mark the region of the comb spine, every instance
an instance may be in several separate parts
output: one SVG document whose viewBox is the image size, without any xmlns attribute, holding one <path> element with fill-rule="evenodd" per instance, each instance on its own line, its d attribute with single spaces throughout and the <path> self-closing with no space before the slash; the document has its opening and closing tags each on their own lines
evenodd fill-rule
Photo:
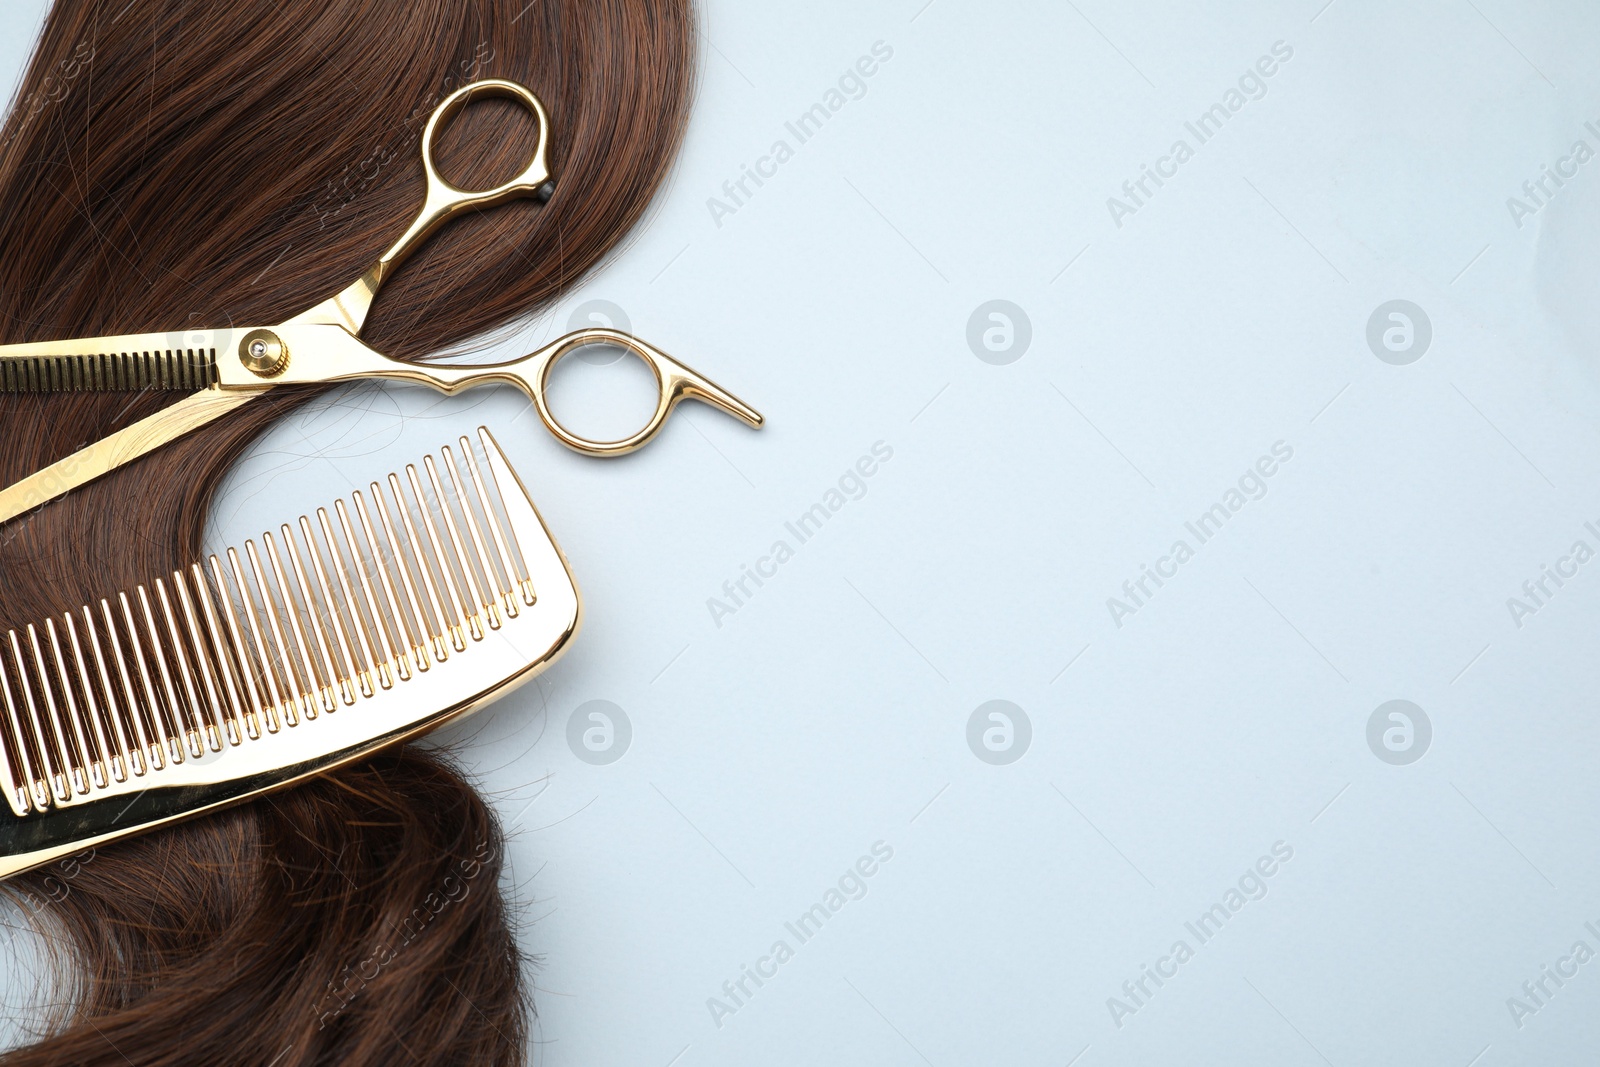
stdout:
<svg viewBox="0 0 1600 1067">
<path fill-rule="evenodd" d="M 458 572 L 461 578 L 456 583 L 457 599 L 467 620 L 471 636 L 477 641 L 483 638 L 484 605 L 478 591 L 478 585 L 472 561 L 468 556 L 455 519 L 454 511 L 441 483 L 432 454 L 424 456 L 424 468 L 444 522 L 449 544 L 454 553 L 455 570 L 447 566 L 453 582 Z M 490 618 L 491 628 L 499 628 L 498 619 Z M 432 514 L 428 512 L 429 524 L 433 525 Z M 417 498 L 423 499 L 419 489 Z"/>
<path fill-rule="evenodd" d="M 82 607 L 85 626 L 106 705 L 106 715 L 112 726 L 111 737 L 116 746 L 116 752 L 113 762 L 113 773 L 118 781 L 125 781 L 129 770 L 137 775 L 142 773 L 142 766 L 135 767 L 135 753 L 130 747 L 125 726 L 117 706 L 116 696 L 103 649 L 91 610 L 87 604 Z"/>
<path fill-rule="evenodd" d="M 107 769 L 118 782 L 126 779 L 126 772 L 122 766 L 120 754 L 111 751 L 101 719 L 99 705 L 94 693 L 93 679 L 89 672 L 73 615 L 69 613 L 64 616 L 73 657 L 85 702 L 87 719 L 93 728 L 94 739 L 99 758 L 91 767 L 91 775 L 98 774 L 95 784 L 103 789 L 107 784 L 106 775 Z"/>
<path fill-rule="evenodd" d="M 321 602 L 327 609 L 327 617 L 312 609 L 312 623 L 318 629 L 325 662 L 331 657 L 336 661 L 328 664 L 331 677 L 338 679 L 341 698 L 347 706 L 355 704 L 355 693 L 351 683 L 352 679 L 365 679 L 365 670 L 357 666 L 338 601 L 333 595 L 324 564 L 322 550 L 316 539 L 308 517 L 301 515 L 299 522 L 316 583 L 315 589 L 321 596 Z M 370 696 L 370 682 L 363 685 Z"/>
<path fill-rule="evenodd" d="M 102 612 L 122 685 L 127 707 L 127 717 L 134 729 L 139 745 L 133 764 L 135 776 L 142 776 L 147 768 L 160 770 L 164 765 L 160 743 L 151 741 L 145 727 L 138 702 L 108 599 L 101 598 Z M 132 617 L 125 594 L 118 594 L 131 633 Z M 145 687 L 153 701 L 153 693 L 145 677 Z M 139 663 L 143 677 L 143 664 L 140 656 Z"/>
<path fill-rule="evenodd" d="M 240 592 L 246 618 L 260 663 L 261 671 L 270 695 L 270 702 L 265 709 L 265 722 L 269 733 L 277 733 L 280 727 L 279 709 L 283 711 L 289 725 L 293 726 L 292 712 L 279 689 L 276 669 L 269 655 L 260 626 L 259 618 L 248 583 L 235 550 L 230 547 L 227 551 L 231 569 Z M 252 567 L 259 573 L 259 566 L 252 559 Z"/>
</svg>

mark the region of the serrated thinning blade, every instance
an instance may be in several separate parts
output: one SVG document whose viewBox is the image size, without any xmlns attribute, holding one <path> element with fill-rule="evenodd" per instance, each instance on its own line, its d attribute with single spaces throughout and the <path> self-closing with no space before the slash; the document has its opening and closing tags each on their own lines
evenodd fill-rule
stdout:
<svg viewBox="0 0 1600 1067">
<path fill-rule="evenodd" d="M 150 389 L 196 391 L 217 381 L 216 356 L 219 347 L 225 348 L 233 331 L 198 331 L 125 335 L 43 342 L 0 345 L 0 392 L 139 391 Z"/>
</svg>

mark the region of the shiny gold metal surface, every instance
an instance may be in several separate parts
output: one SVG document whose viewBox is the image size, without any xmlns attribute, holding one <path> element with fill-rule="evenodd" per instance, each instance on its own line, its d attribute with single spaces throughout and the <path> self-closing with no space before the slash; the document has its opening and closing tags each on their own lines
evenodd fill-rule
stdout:
<svg viewBox="0 0 1600 1067">
<path fill-rule="evenodd" d="M 248 575 L 233 549 L 165 575 L 149 584 L 4 635 L 0 656 L 0 878 L 97 845 L 289 785 L 478 709 L 532 677 L 560 654 L 579 629 L 582 608 L 568 566 L 520 481 L 487 429 L 479 429 L 486 474 L 467 438 L 424 460 L 427 478 L 390 481 L 395 497 L 381 505 L 405 515 L 404 535 L 375 535 L 363 493 L 352 494 L 363 523 L 353 527 L 341 500 L 335 525 L 325 509 L 263 536 L 267 568 L 254 541 L 247 542 Z M 431 610 L 393 596 L 396 572 L 421 592 Z M 414 514 L 428 527 L 435 514 L 449 517 L 445 536 L 416 536 Z M 435 656 L 426 673 L 406 666 L 418 654 Z"/>
<path fill-rule="evenodd" d="M 238 348 L 239 362 L 252 374 L 259 378 L 275 378 L 288 366 L 289 352 L 277 333 L 266 329 L 248 331 L 241 339 Z"/>
<path fill-rule="evenodd" d="M 582 329 L 515 361 L 486 365 L 407 363 L 387 358 L 358 339 L 373 299 L 384 282 L 419 245 L 451 218 L 521 197 L 545 199 L 549 196 L 548 118 L 540 100 L 524 86 L 492 78 L 461 87 L 438 104 L 423 133 L 421 151 L 426 180 L 425 202 L 412 224 L 377 261 L 344 290 L 280 324 L 0 345 L 0 391 L 179 389 L 191 392 L 187 398 L 0 491 L 1 524 L 137 459 L 280 385 L 333 383 L 375 378 L 415 382 L 449 393 L 487 383 L 513 384 L 529 396 L 546 427 L 566 446 L 586 455 L 606 457 L 628 453 L 655 437 L 674 408 L 686 398 L 706 402 L 758 428 L 763 416 L 733 395 L 644 341 L 610 329 Z M 650 419 L 638 432 L 616 441 L 595 441 L 569 431 L 556 420 L 546 398 L 550 372 L 561 358 L 583 345 L 614 344 L 643 360 L 655 375 L 659 401 Z M 433 157 L 434 140 L 443 124 L 473 99 L 507 96 L 528 108 L 539 121 L 538 144 L 524 172 L 491 190 L 471 191 L 456 187 L 438 172 Z M 483 625 L 474 615 L 464 626 Z"/>
</svg>

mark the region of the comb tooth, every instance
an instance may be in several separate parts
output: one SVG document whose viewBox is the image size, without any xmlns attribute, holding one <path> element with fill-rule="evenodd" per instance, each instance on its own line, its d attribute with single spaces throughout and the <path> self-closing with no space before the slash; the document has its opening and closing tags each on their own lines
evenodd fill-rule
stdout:
<svg viewBox="0 0 1600 1067">
<path fill-rule="evenodd" d="M 414 584 L 411 568 L 399 541 L 381 487 L 375 482 L 370 486 L 392 557 L 400 572 L 408 606 L 416 622 L 414 654 L 418 669 L 422 671 L 429 669 L 428 646 L 433 629 L 431 621 L 425 614 Z M 443 662 L 446 655 L 442 641 L 436 636 L 431 636 L 432 650 L 436 661 Z"/>
<path fill-rule="evenodd" d="M 14 700 L 7 670 L 0 660 L 0 691 L 3 695 L 8 715 L 9 739 L 15 741 L 15 751 L 27 784 L 11 802 L 14 812 L 20 816 L 25 815 L 30 807 L 35 810 L 44 811 L 49 805 L 50 795 L 46 779 L 47 773 L 35 770 L 31 753 L 25 739 L 25 730 Z M 18 811 L 18 801 L 22 803 Z"/>
<path fill-rule="evenodd" d="M 465 639 L 454 618 L 446 615 L 423 540 L 418 536 L 410 506 L 406 502 L 403 489 L 397 476 L 391 473 L 388 477 L 390 487 L 417 566 L 418 578 L 425 592 L 436 623 L 432 630 L 436 655 L 441 662 L 449 655 L 444 647 L 443 638 L 447 634 L 452 638 L 451 642 L 457 650 L 465 649 Z M 408 467 L 408 473 L 415 485 L 415 469 Z M 426 524 L 429 534 L 436 538 L 430 522 Z M 426 512 L 425 499 L 421 505 Z"/>
<path fill-rule="evenodd" d="M 285 609 L 291 620 L 301 661 L 306 671 L 308 698 L 313 687 L 320 694 L 323 711 L 333 712 L 338 703 L 332 691 L 332 669 L 325 649 L 318 643 L 311 640 L 315 632 L 307 628 L 300 601 L 295 600 L 293 587 L 288 584 L 276 543 L 267 533 L 263 537 L 273 569 L 283 593 Z M 314 617 L 316 612 L 292 532 L 285 523 L 281 531 L 295 577 L 305 603 L 305 613 Z M 317 673 L 318 664 L 313 658 L 313 650 L 323 666 L 323 675 Z"/>
<path fill-rule="evenodd" d="M 7 801 L 14 814 L 20 817 L 25 816 L 30 809 L 27 793 L 18 786 L 12 767 L 12 752 L 0 753 L 0 779 L 3 779 Z M 6 747 L 9 748 L 9 741 Z"/>
<path fill-rule="evenodd" d="M 227 644 L 220 626 L 209 582 L 199 562 L 191 565 L 191 577 L 199 597 L 211 648 L 215 651 L 217 671 L 220 675 L 228 700 L 225 710 L 224 719 L 229 743 L 236 746 L 242 743 L 240 730 L 246 721 L 243 706 L 233 670 L 232 650 Z M 209 558 L 214 568 L 218 567 L 215 555 Z M 221 576 L 218 568 L 219 584 Z"/>
<path fill-rule="evenodd" d="M 103 616 L 118 669 L 127 710 L 127 719 L 131 723 L 138 742 L 138 749 L 133 752 L 133 769 L 136 776 L 143 776 L 147 767 L 158 770 L 164 766 L 160 743 L 151 741 L 146 729 L 110 605 L 105 598 L 101 602 Z M 119 593 L 119 599 L 129 631 L 145 688 L 151 702 L 150 706 L 154 715 L 154 693 L 150 686 L 132 629 L 132 615 L 125 595 Z"/>
<path fill-rule="evenodd" d="M 284 709 L 286 719 L 294 714 L 286 699 L 280 693 L 276 669 L 268 652 L 259 623 L 259 618 L 250 589 L 236 552 L 230 547 L 227 551 L 231 570 L 240 593 L 244 611 L 259 661 L 261 676 L 265 680 L 270 698 L 265 709 L 266 725 L 269 733 L 276 733 L 280 727 L 278 709 Z M 259 574 L 259 565 L 252 558 L 252 568 Z M 288 725 L 294 725 L 291 717 Z"/>
<path fill-rule="evenodd" d="M 366 680 L 366 667 L 356 661 L 349 632 L 328 579 L 328 568 L 323 564 L 322 549 L 308 519 L 301 514 L 301 533 L 306 541 L 306 553 L 310 558 L 310 570 L 317 581 L 314 592 L 322 593 L 321 605 L 329 611 L 325 615 L 313 605 L 310 620 L 317 631 L 317 639 L 322 647 L 322 658 L 330 678 L 339 678 L 339 699 L 349 704 L 355 704 L 355 690 L 350 684 L 351 678 L 361 678 L 363 691 L 370 696 L 373 691 L 370 681 Z M 299 570 L 299 551 L 295 550 L 294 564 L 304 586 L 304 577 Z M 290 548 L 298 550 L 298 542 L 290 541 Z M 307 592 L 306 601 L 310 604 L 310 596 Z"/>
<path fill-rule="evenodd" d="M 425 652 L 420 652 L 420 642 L 411 640 L 408 630 L 408 623 L 394 588 L 391 573 L 383 558 L 381 546 L 376 536 L 362 494 L 357 491 L 352 495 L 373 564 L 379 573 L 380 584 L 385 596 L 386 615 L 374 608 L 374 617 L 378 622 L 378 628 L 401 681 L 409 680 L 411 673 L 408 661 L 420 653 L 419 663 L 425 661 Z M 365 561 L 358 550 L 356 564 L 370 603 L 374 599 L 366 571 Z M 349 530 L 348 518 L 340 501 L 337 507 L 348 534 Z M 409 650 L 402 652 L 402 645 L 410 642 Z"/>
<path fill-rule="evenodd" d="M 105 656 L 91 610 L 86 604 L 82 609 L 85 627 L 105 702 L 106 715 L 113 728 L 109 740 L 115 744 L 112 762 L 113 774 L 117 781 L 125 781 L 129 770 L 133 763 L 125 726 L 118 710 L 117 701 Z M 135 770 L 136 774 L 143 771 Z"/>
<path fill-rule="evenodd" d="M 59 684 L 62 705 L 72 728 L 70 735 L 64 734 L 69 749 L 74 738 L 77 743 L 76 758 L 72 760 L 74 779 L 80 793 L 86 793 L 91 782 L 98 787 L 104 787 L 106 783 L 104 768 L 98 765 L 98 760 L 92 755 L 62 650 L 62 644 L 53 618 L 46 619 L 46 632 L 51 652 L 48 663 L 40 666 L 42 674 L 44 666 L 54 666 L 55 679 Z M 47 692 L 52 688 L 48 676 L 44 687 Z"/>
<path fill-rule="evenodd" d="M 322 621 L 324 644 L 327 648 L 326 637 L 331 633 L 334 638 L 334 649 L 338 654 L 337 675 L 340 679 L 342 697 L 346 704 L 353 704 L 356 697 L 350 681 L 357 680 L 364 696 L 372 695 L 371 681 L 365 664 L 359 657 L 359 640 L 351 633 L 339 601 L 335 598 L 327 576 L 329 566 L 325 561 L 323 547 L 318 541 L 308 518 L 301 515 L 299 522 L 322 600 L 328 609 L 328 618 Z M 333 541 L 325 510 L 319 510 L 318 515 L 328 537 L 328 543 L 337 560 L 337 548 Z M 353 613 L 355 608 L 347 582 L 341 582 L 346 604 Z"/>
<path fill-rule="evenodd" d="M 459 555 L 453 561 L 441 540 L 437 522 L 414 465 L 407 465 L 406 474 L 412 490 L 432 554 L 431 559 L 437 570 L 438 580 L 437 585 L 448 602 L 450 613 L 455 622 L 451 629 L 452 641 L 458 651 L 466 649 L 465 636 L 469 632 L 474 640 L 481 640 L 482 630 L 471 595 L 465 592 L 458 578 L 455 564 L 460 562 Z M 446 507 L 435 471 L 433 482 L 441 508 Z M 427 465 L 431 467 L 431 455 Z"/>
<path fill-rule="evenodd" d="M 433 456 L 429 455 L 424 458 L 424 467 L 447 532 L 456 567 L 446 566 L 453 579 L 459 578 L 456 584 L 458 602 L 462 605 L 473 640 L 482 640 L 484 610 L 487 606 L 491 628 L 498 628 L 500 624 L 492 611 L 492 600 L 486 604 L 478 589 L 478 582 L 473 562 L 468 555 L 455 518 L 454 511 L 441 483 Z M 425 499 L 418 490 L 418 500 L 425 503 Z M 428 512 L 429 524 L 433 525 L 431 512 Z M 459 484 L 456 488 L 459 495 Z"/>
<path fill-rule="evenodd" d="M 192 755 L 199 757 L 203 752 L 197 732 L 189 728 L 172 678 L 167 655 L 163 647 L 159 630 L 147 589 L 141 584 L 136 590 L 146 627 L 145 632 L 162 686 L 160 691 L 166 698 L 165 710 L 170 718 L 171 731 L 166 730 L 167 722 L 163 722 L 163 728 L 167 735 L 169 751 L 175 764 L 184 762 L 183 739 L 188 738 Z M 165 602 L 164 590 L 158 579 L 157 588 Z"/>
<path fill-rule="evenodd" d="M 479 435 L 489 462 L 489 476 L 507 510 L 508 525 L 502 527 L 499 519 L 490 509 L 489 518 L 496 529 L 503 529 L 504 536 L 517 561 L 514 579 L 521 589 L 524 603 L 529 606 L 535 605 L 537 599 L 526 558 L 516 534 L 515 525 L 510 509 L 512 498 L 497 471 L 497 466 L 503 468 L 515 488 L 521 489 L 520 481 L 506 462 L 503 454 L 485 426 L 479 428 Z"/>
<path fill-rule="evenodd" d="M 359 677 L 363 695 L 369 697 L 373 695 L 372 682 L 375 676 L 384 689 L 392 687 L 392 680 L 388 679 L 384 655 L 376 646 L 356 595 L 345 556 L 340 547 L 326 509 L 318 508 L 317 515 L 326 543 L 332 555 L 332 562 L 355 633 L 356 654 L 364 661 Z M 371 603 L 370 590 L 365 588 L 366 577 L 346 517 L 341 510 L 341 521 L 344 526 L 346 546 L 355 557 L 357 571 L 360 575 L 369 609 L 374 607 Z M 340 499 L 335 506 L 343 505 Z"/>
<path fill-rule="evenodd" d="M 3 779 L 8 805 L 18 817 L 27 815 L 31 807 L 26 790 L 19 788 L 13 769 L 12 756 L 19 753 L 17 749 L 0 753 L 0 779 Z M 4 748 L 11 749 L 9 737 Z M 18 766 L 26 768 L 18 758 Z M 22 773 L 26 776 L 28 772 L 23 768 Z"/>
<path fill-rule="evenodd" d="M 169 733 L 163 707 L 157 694 L 139 635 L 137 622 L 127 593 L 118 593 L 133 660 L 136 664 L 145 700 L 144 708 L 151 724 L 149 752 L 151 767 L 161 769 L 173 753 L 173 762 L 183 762 L 181 749 Z M 136 714 L 135 719 L 143 726 L 144 716 Z"/>
<path fill-rule="evenodd" d="M 467 483 L 459 482 L 459 468 L 448 448 L 444 449 L 448 462 L 448 467 L 484 577 L 484 589 L 492 620 L 497 620 L 502 609 L 509 618 L 515 618 L 519 613 L 512 590 L 511 571 L 503 545 L 499 544 L 499 531 L 494 529 L 492 538 L 485 533 L 486 522 L 479 519 L 480 508 L 488 526 L 493 526 L 491 506 L 475 461 L 469 439 L 462 435 L 459 442 L 468 473 Z"/>
<path fill-rule="evenodd" d="M 160 656 L 158 663 L 166 674 L 168 660 L 175 661 L 183 687 L 178 697 L 188 697 L 185 705 L 174 699 L 174 710 L 179 726 L 189 743 L 190 754 L 197 758 L 204 754 L 207 740 L 216 742 L 215 732 L 203 730 L 209 725 L 205 720 L 182 639 L 164 581 L 157 577 L 155 586 L 171 651 L 169 656 Z M 169 679 L 165 684 L 170 696 L 176 691 Z M 213 735 L 209 737 L 203 736 L 206 731 Z"/>
<path fill-rule="evenodd" d="M 476 579 L 480 602 L 492 628 L 501 626 L 500 609 L 507 596 L 507 591 L 503 591 L 495 563 L 489 555 L 488 545 L 477 517 L 469 487 L 476 488 L 471 482 L 463 483 L 458 466 L 448 445 L 442 449 L 446 470 L 473 549 L 472 558 L 477 569 L 473 574 L 482 576 Z"/>
<path fill-rule="evenodd" d="M 70 799 L 71 793 L 64 771 L 65 764 L 55 744 L 57 739 L 41 711 L 40 705 L 42 698 L 36 700 L 34 693 L 36 683 L 29 677 L 27 664 L 23 656 L 23 647 L 15 630 L 10 632 L 12 653 L 20 689 L 29 712 L 29 718 L 33 727 L 33 735 L 42 764 L 47 773 L 52 795 L 57 802 L 64 802 Z M 35 631 L 29 625 L 28 632 L 30 638 L 36 640 Z"/>
<path fill-rule="evenodd" d="M 57 770 L 49 742 L 50 736 L 46 731 L 28 679 L 20 642 L 16 631 L 12 629 L 9 633 L 9 643 L 19 688 L 28 712 L 28 721 L 31 727 L 31 737 L 40 762 L 40 772 L 49 789 L 49 796 L 45 797 L 46 804 L 51 797 L 60 802 L 69 798 L 65 777 Z"/>
<path fill-rule="evenodd" d="M 64 617 L 82 694 L 85 699 L 85 714 L 91 726 L 98 758 L 90 764 L 90 771 L 98 787 L 107 786 L 106 774 L 107 768 L 118 781 L 125 780 L 126 774 L 121 764 L 120 756 L 112 752 L 109 746 L 94 692 L 93 679 L 89 672 L 73 616 L 69 613 Z M 63 671 L 63 683 L 71 692 L 70 685 Z"/>
<path fill-rule="evenodd" d="M 64 801 L 69 798 L 64 788 L 69 784 L 73 792 L 87 793 L 87 785 L 73 758 L 67 732 L 62 726 L 54 693 L 50 685 L 48 673 L 37 630 L 33 624 L 29 624 L 27 629 L 35 676 L 39 686 L 40 698 L 46 711 L 43 719 L 49 723 L 51 734 L 56 743 L 51 752 L 57 757 L 64 789 L 59 798 Z"/>
<path fill-rule="evenodd" d="M 185 572 L 176 569 L 172 574 L 173 585 L 177 592 L 181 611 L 196 667 L 205 691 L 205 703 L 197 708 L 206 714 L 197 716 L 202 720 L 207 741 L 213 751 L 221 751 L 228 718 L 220 696 L 212 655 L 201 634 L 199 618 L 195 610 Z M 238 744 L 238 737 L 236 731 L 228 738 L 232 744 Z"/>
<path fill-rule="evenodd" d="M 219 559 L 214 553 L 209 559 L 213 578 L 223 605 L 223 615 L 227 624 L 228 646 L 227 662 L 237 671 L 238 687 L 249 704 L 238 713 L 251 740 L 259 739 L 263 720 L 262 701 L 256 686 L 256 674 L 240 629 L 232 595 Z"/>
<path fill-rule="evenodd" d="M 283 719 L 291 726 L 296 726 L 302 718 L 317 718 L 317 709 L 308 704 L 299 684 L 299 678 L 290 655 L 290 644 L 272 590 L 253 541 L 245 541 L 245 554 L 250 560 L 250 570 L 261 596 L 261 605 L 267 612 L 267 626 L 266 635 L 270 650 L 270 658 L 275 670 L 283 671 L 283 713 Z"/>
<path fill-rule="evenodd" d="M 317 683 L 303 649 L 289 641 L 290 633 L 278 608 L 279 600 L 283 602 L 285 612 L 292 612 L 293 608 L 280 560 L 276 555 L 274 543 L 269 533 L 263 533 L 263 539 L 277 584 L 268 583 L 268 574 L 260 569 L 259 557 L 252 543 L 247 542 L 247 550 L 268 615 L 270 625 L 269 632 L 276 641 L 276 652 L 289 682 L 289 686 L 302 719 L 313 720 L 318 714 L 312 691 Z M 305 674 L 300 673 L 301 665 L 296 663 L 295 656 L 302 658 Z"/>
<path fill-rule="evenodd" d="M 362 547 L 356 538 L 343 500 L 333 501 L 333 511 L 339 518 L 339 530 L 344 536 L 344 545 L 351 555 L 348 567 L 334 539 L 326 509 L 317 509 L 317 520 L 322 523 L 323 535 L 333 547 L 334 560 L 339 566 L 339 579 L 344 587 L 344 594 L 362 636 L 362 647 L 366 652 L 366 663 L 373 665 L 373 672 L 382 688 L 394 688 L 394 677 L 390 677 L 389 665 L 394 657 L 394 649 L 389 644 L 389 633 L 384 627 L 384 620 L 378 612 L 378 601 L 373 596 L 373 583 L 366 573 L 366 566 L 362 556 Z M 358 608 L 350 578 L 351 568 L 355 568 L 355 582 L 362 590 L 362 605 L 366 606 L 365 617 Z"/>
</svg>

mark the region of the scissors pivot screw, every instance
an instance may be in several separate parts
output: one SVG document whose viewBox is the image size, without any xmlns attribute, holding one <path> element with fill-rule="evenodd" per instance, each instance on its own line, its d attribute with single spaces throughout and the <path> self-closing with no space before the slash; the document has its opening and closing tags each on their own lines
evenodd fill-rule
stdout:
<svg viewBox="0 0 1600 1067">
<path fill-rule="evenodd" d="M 258 329 L 247 333 L 240 342 L 239 355 L 244 366 L 253 373 L 265 379 L 279 375 L 287 368 L 289 361 L 289 352 L 279 336 L 270 330 Z"/>
</svg>

